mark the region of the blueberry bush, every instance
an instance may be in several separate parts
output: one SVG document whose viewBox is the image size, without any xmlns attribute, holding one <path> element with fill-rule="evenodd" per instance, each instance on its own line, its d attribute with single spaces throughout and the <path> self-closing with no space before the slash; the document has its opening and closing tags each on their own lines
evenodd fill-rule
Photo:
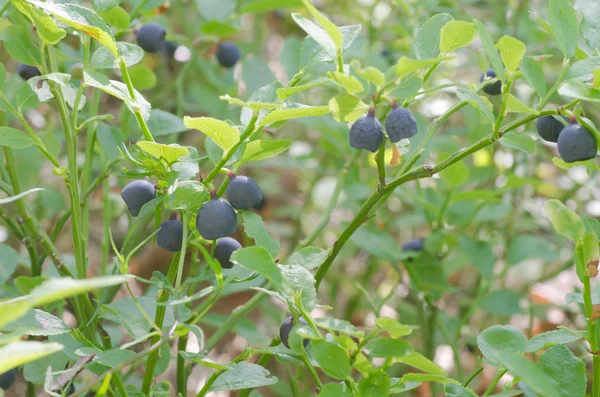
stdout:
<svg viewBox="0 0 600 397">
<path fill-rule="evenodd" d="M 596 158 L 600 134 L 593 121 L 600 118 L 600 2 L 596 0 L 324 0 L 103 0 L 75 1 L 2 0 L 0 11 L 0 396 L 258 396 L 383 397 L 390 395 L 467 397 L 482 396 L 600 397 L 600 289 L 597 283 L 600 229 Z"/>
</svg>

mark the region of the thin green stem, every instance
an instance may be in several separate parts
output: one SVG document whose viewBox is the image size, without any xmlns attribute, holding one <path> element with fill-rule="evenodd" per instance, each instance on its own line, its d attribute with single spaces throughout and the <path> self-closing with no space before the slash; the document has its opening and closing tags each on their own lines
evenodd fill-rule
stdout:
<svg viewBox="0 0 600 397">
<path fill-rule="evenodd" d="M 498 139 L 500 138 L 500 128 L 501 124 L 504 119 L 506 113 L 508 102 L 509 95 L 513 82 L 510 78 L 503 87 L 502 94 L 502 103 L 500 111 L 496 119 L 494 126 L 493 133 L 495 138 Z"/>
<path fill-rule="evenodd" d="M 490 384 L 483 396 L 488 396 L 492 393 L 493 393 L 497 385 L 501 378 L 505 375 L 508 370 L 508 369 L 505 368 L 498 372 Z"/>
<path fill-rule="evenodd" d="M 484 368 L 482 367 L 478 367 L 470 374 L 463 384 L 464 387 L 467 387 L 482 371 L 483 373 Z"/>
<path fill-rule="evenodd" d="M 181 221 L 183 225 L 182 248 L 181 248 L 179 261 L 176 279 L 175 287 L 176 291 L 180 289 L 183 272 L 185 257 L 187 248 L 188 230 L 188 215 L 186 211 L 181 211 L 181 217 L 182 217 Z"/>
<path fill-rule="evenodd" d="M 308 370 L 312 378 L 316 385 L 319 390 L 323 388 L 323 385 L 320 379 L 316 370 L 308 358 L 306 351 L 303 348 L 303 354 L 301 355 L 301 359 L 304 364 L 304 365 Z"/>
<path fill-rule="evenodd" d="M 188 382 L 187 372 L 185 364 L 185 359 L 178 353 L 181 351 L 186 351 L 187 344 L 188 340 L 188 336 L 186 335 L 180 337 L 178 341 L 177 358 L 176 372 L 177 386 L 177 393 L 183 397 L 187 397 L 187 380 Z"/>
<path fill-rule="evenodd" d="M 566 76 L 566 74 L 569 68 L 570 61 L 567 57 L 563 61 L 563 66 L 560 74 L 554 85 L 540 101 L 538 105 L 538 110 L 542 109 L 550 99 L 553 94 L 559 89 Z"/>
<path fill-rule="evenodd" d="M 154 139 L 145 121 L 141 112 L 137 107 L 137 99 L 131 78 L 130 78 L 125 60 L 122 56 L 119 60 L 119 67 L 124 81 L 128 89 L 129 94 L 131 99 L 134 103 L 133 111 L 137 121 L 142 131 L 145 140 L 149 141 L 154 142 Z"/>
</svg>

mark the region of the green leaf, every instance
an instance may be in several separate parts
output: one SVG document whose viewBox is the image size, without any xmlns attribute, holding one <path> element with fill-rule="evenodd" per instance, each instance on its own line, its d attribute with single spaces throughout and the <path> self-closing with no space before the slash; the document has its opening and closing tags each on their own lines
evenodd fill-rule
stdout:
<svg viewBox="0 0 600 397">
<path fill-rule="evenodd" d="M 417 32 L 412 44 L 414 53 L 417 59 L 437 58 L 440 54 L 440 37 L 443 26 L 454 19 L 450 14 L 440 13 L 432 17 L 421 26 Z"/>
<path fill-rule="evenodd" d="M 413 390 L 422 385 L 422 381 L 406 381 L 400 378 L 391 378 L 391 383 L 392 383 L 390 391 L 391 394 L 397 394 L 402 393 Z"/>
<path fill-rule="evenodd" d="M 426 59 L 416 60 L 408 58 L 409 57 L 402 56 L 398 61 L 395 67 L 397 77 L 402 78 L 406 76 L 423 68 L 428 67 L 432 65 L 437 64 L 445 60 L 450 59 L 449 57 L 442 57 Z"/>
<path fill-rule="evenodd" d="M 410 335 L 413 331 L 413 327 L 399 323 L 399 322 L 392 318 L 381 317 L 376 319 L 377 327 L 390 334 L 394 338 L 398 338 L 404 336 Z"/>
<path fill-rule="evenodd" d="M 49 279 L 33 290 L 29 296 L 31 302 L 31 306 L 39 306 L 50 303 L 93 290 L 121 284 L 127 280 L 127 276 L 107 276 L 88 279 L 73 279 L 68 277 L 57 279 Z"/>
<path fill-rule="evenodd" d="M 549 14 L 549 21 L 552 28 L 552 34 L 560 50 L 563 54 L 565 58 L 570 58 L 574 56 L 577 47 L 578 39 L 578 22 L 576 13 L 570 1 L 571 0 L 549 0 L 548 12 Z"/>
<path fill-rule="evenodd" d="M 95 39 L 110 50 L 117 58 L 119 54 L 117 45 L 110 29 L 101 17 L 92 10 L 73 3 L 65 4 L 58 4 L 48 3 L 31 0 L 26 0 L 30 3 L 38 7 L 54 16 L 66 24 L 79 31 L 86 34 Z"/>
<path fill-rule="evenodd" d="M 226 101 L 231 105 L 238 105 L 253 111 L 255 110 L 272 109 L 276 109 L 281 107 L 282 105 L 277 103 L 255 102 L 247 102 L 237 98 L 234 98 L 226 94 L 219 97 L 219 99 Z"/>
<path fill-rule="evenodd" d="M 376 257 L 392 261 L 398 261 L 404 259 L 401 252 L 398 248 L 398 244 L 396 240 L 390 236 L 390 234 L 368 226 L 363 226 L 356 231 L 351 237 L 351 241 L 362 249 L 375 256 Z"/>
<path fill-rule="evenodd" d="M 28 32 L 25 28 L 15 24 L 9 26 L 0 33 L 0 40 L 4 41 L 4 45 L 6 50 L 12 58 L 20 62 L 28 65 L 37 66 L 41 65 L 40 51 L 35 45 L 30 32 Z"/>
<path fill-rule="evenodd" d="M 475 19 L 474 22 L 477 28 L 478 33 L 482 42 L 483 48 L 488 58 L 493 69 L 501 81 L 505 81 L 505 72 L 502 60 L 496 48 L 492 39 L 487 31 L 483 25 L 479 20 Z"/>
<path fill-rule="evenodd" d="M 302 43 L 300 51 L 300 64 L 302 72 L 322 62 L 333 62 L 337 57 L 329 54 L 313 37 L 309 36 Z M 361 25 L 352 25 L 348 26 L 342 26 L 339 28 L 342 34 L 343 38 L 342 52 L 347 50 L 357 37 L 361 29 Z"/>
<path fill-rule="evenodd" d="M 324 115 L 330 112 L 328 106 L 313 106 L 299 105 L 287 108 L 277 109 L 271 112 L 260 121 L 259 126 L 263 126 L 281 121 L 305 117 L 315 117 Z"/>
<path fill-rule="evenodd" d="M 0 281 L 2 284 L 6 284 L 6 282 L 12 275 L 16 269 L 19 257 L 18 253 L 14 249 L 8 245 L 4 244 L 0 244 Z"/>
<path fill-rule="evenodd" d="M 570 343 L 578 340 L 582 338 L 574 334 L 568 330 L 564 329 L 560 329 L 558 330 L 550 331 L 539 334 L 535 336 L 529 340 L 526 347 L 525 352 L 536 352 L 542 349 L 550 347 L 550 346 L 559 345 Z"/>
<path fill-rule="evenodd" d="M 240 136 L 238 129 L 223 121 L 207 117 L 193 118 L 186 116 L 184 119 L 184 123 L 187 128 L 196 129 L 200 131 L 212 139 L 219 147 L 225 151 L 229 151 L 233 147 L 239 142 Z"/>
<path fill-rule="evenodd" d="M 243 164 L 251 162 L 263 160 L 269 158 L 285 151 L 290 147 L 292 142 L 288 138 L 283 140 L 255 140 L 248 143 L 245 148 L 241 158 L 236 164 L 237 168 Z"/>
<path fill-rule="evenodd" d="M 521 70 L 524 76 L 528 82 L 535 90 L 539 97 L 542 98 L 546 95 L 547 91 L 546 81 L 543 70 L 540 64 L 531 57 L 525 57 L 521 64 Z"/>
<path fill-rule="evenodd" d="M 5 346 L 0 347 L 0 373 L 4 373 L 10 370 L 62 350 L 64 346 L 58 343 L 52 342 L 45 343 L 33 341 L 18 341 Z"/>
<path fill-rule="evenodd" d="M 437 382 L 445 385 L 448 384 L 453 384 L 460 385 L 460 382 L 453 379 L 448 378 L 445 376 L 433 374 L 410 373 L 403 376 L 402 380 L 407 383 L 416 381 L 421 382 Z"/>
<path fill-rule="evenodd" d="M 530 361 L 512 352 L 506 351 L 504 352 L 498 352 L 497 356 L 501 364 L 508 369 L 511 374 L 515 376 L 519 376 L 523 382 L 533 389 L 536 392 L 546 397 L 560 397 L 550 377 L 545 374 L 541 367 L 536 365 Z"/>
<path fill-rule="evenodd" d="M 345 383 L 328 383 L 322 388 L 317 397 L 350 397 L 351 395 L 347 389 Z"/>
<path fill-rule="evenodd" d="M 477 394 L 471 390 L 459 385 L 451 384 L 446 384 L 444 387 L 445 396 L 448 397 L 477 397 Z"/>
<path fill-rule="evenodd" d="M 324 250 L 318 247 L 308 246 L 292 254 L 289 258 L 287 264 L 292 265 L 301 266 L 309 270 L 313 269 L 318 267 L 324 262 L 328 255 L 327 251 Z"/>
<path fill-rule="evenodd" d="M 481 273 L 483 277 L 490 277 L 493 272 L 493 267 L 496 261 L 496 258 L 489 243 L 484 241 L 476 240 L 468 236 L 464 235 L 459 238 L 461 248 L 473 264 Z"/>
<path fill-rule="evenodd" d="M 212 20 L 205 23 L 201 26 L 200 31 L 206 35 L 216 36 L 221 37 L 225 37 L 235 35 L 240 31 L 236 27 L 224 22 Z"/>
<path fill-rule="evenodd" d="M 172 134 L 178 134 L 187 131 L 188 129 L 184 124 L 181 118 L 169 112 L 159 109 L 153 109 L 149 120 L 148 121 L 148 127 L 153 133 L 154 137 Z"/>
<path fill-rule="evenodd" d="M 187 147 L 174 144 L 167 145 L 154 142 L 146 141 L 138 141 L 136 144 L 141 150 L 159 160 L 164 160 L 169 164 L 173 164 L 183 157 L 189 155 L 189 152 Z"/>
<path fill-rule="evenodd" d="M 271 235 L 267 230 L 264 222 L 258 214 L 248 211 L 242 211 L 244 222 L 246 235 L 254 240 L 256 245 L 264 248 L 273 258 L 278 254 L 280 247 L 279 241 L 271 236 Z"/>
<path fill-rule="evenodd" d="M 324 318 L 316 318 L 315 322 L 318 327 L 325 329 L 333 333 L 334 332 L 349 335 L 354 337 L 361 338 L 364 336 L 364 331 L 360 331 L 348 321 L 326 317 Z"/>
<path fill-rule="evenodd" d="M 5 198 L 0 198 L 0 205 L 9 203 L 20 199 L 28 195 L 36 192 L 46 190 L 43 188 L 34 188 L 29 190 L 28 190 L 21 193 L 17 195 Z M 2 139 L 1 129 L 0 131 L 0 139 Z M 0 129 L 2 128 L 1 126 Z"/>
<path fill-rule="evenodd" d="M 139 64 L 129 69 L 130 79 L 131 77 L 132 84 L 140 90 L 147 90 L 151 89 L 155 86 L 157 82 L 157 78 L 155 73 L 148 67 L 142 64 Z"/>
<path fill-rule="evenodd" d="M 511 316 L 520 313 L 521 311 L 519 302 L 521 298 L 520 294 L 514 291 L 506 289 L 501 289 L 490 292 L 482 298 L 480 304 L 482 309 L 493 314 L 505 316 Z"/>
<path fill-rule="evenodd" d="M 254 0 L 252 1 L 243 2 L 241 6 L 240 12 L 245 14 L 248 13 L 263 13 L 286 7 L 296 7 L 302 5 L 301 0 Z"/>
<path fill-rule="evenodd" d="M 385 84 L 385 75 L 378 69 L 374 67 L 370 66 L 363 69 L 356 69 L 355 71 L 360 77 L 373 84 L 379 87 Z"/>
<path fill-rule="evenodd" d="M 99 16 L 103 18 L 107 24 L 113 27 L 120 29 L 126 29 L 130 26 L 131 22 L 130 16 L 125 9 L 119 6 L 115 7 L 105 11 L 98 11 Z"/>
<path fill-rule="evenodd" d="M 467 46 L 475 37 L 476 29 L 475 24 L 462 21 L 449 21 L 442 27 L 440 34 L 440 49 L 441 53 L 448 53 L 454 51 L 459 48 Z"/>
<path fill-rule="evenodd" d="M 29 310 L 32 306 L 30 301 L 27 296 L 22 297 L 10 300 L 0 302 L 0 329 L 2 329 L 5 325 L 10 323 L 25 315 Z"/>
<path fill-rule="evenodd" d="M 29 147 L 34 145 L 34 141 L 24 132 L 10 127 L 0 127 L 0 146 L 10 147 L 14 149 L 19 149 Z"/>
<path fill-rule="evenodd" d="M 300 297 L 303 307 L 309 312 L 313 310 L 316 304 L 316 299 L 317 295 L 315 285 L 315 280 L 312 274 L 307 270 L 301 266 L 279 265 L 280 270 L 283 278 L 283 283 L 281 291 L 284 296 L 291 302 L 295 302 L 296 297 Z"/>
<path fill-rule="evenodd" d="M 600 56 L 595 56 L 584 59 L 574 63 L 569 67 L 565 76 L 565 80 L 577 80 L 588 81 L 592 79 L 594 71 L 600 69 Z"/>
<path fill-rule="evenodd" d="M 0 63 L 0 95 L 1 97 L 2 93 L 6 79 L 6 71 L 5 67 L 3 63 Z"/>
<path fill-rule="evenodd" d="M 43 41 L 49 44 L 56 44 L 66 36 L 65 30 L 59 28 L 54 20 L 45 13 L 22 0 L 16 0 L 12 2 L 18 9 L 32 21 L 39 36 Z"/>
<path fill-rule="evenodd" d="M 592 88 L 581 82 L 575 81 L 574 80 L 565 83 L 559 88 L 558 93 L 563 96 L 579 99 L 589 102 L 600 103 L 600 90 Z"/>
<path fill-rule="evenodd" d="M 351 374 L 351 367 L 348 353 L 343 348 L 336 344 L 323 340 L 318 341 L 314 341 L 312 345 L 312 352 L 315 360 L 323 371 L 329 376 L 335 379 L 342 380 L 348 379 Z"/>
<path fill-rule="evenodd" d="M 329 82 L 330 80 L 324 77 L 308 83 L 291 87 L 286 87 L 277 89 L 276 93 L 279 100 L 284 101 L 289 97 L 297 93 L 302 92 L 315 87 L 323 85 Z"/>
<path fill-rule="evenodd" d="M 372 357 L 389 358 L 399 358 L 412 353 L 414 349 L 406 342 L 392 338 L 379 338 L 369 341 L 364 348 L 367 350 L 367 354 Z"/>
<path fill-rule="evenodd" d="M 325 30 L 306 18 L 302 14 L 296 13 L 292 13 L 292 18 L 298 25 L 303 30 L 329 55 L 330 59 L 336 59 L 337 55 L 337 48 L 336 44 Z"/>
<path fill-rule="evenodd" d="M 427 373 L 445 376 L 446 372 L 438 365 L 421 354 L 417 352 L 413 352 L 402 357 L 395 358 L 393 362 L 400 362 L 409 365 L 422 371 Z"/>
<path fill-rule="evenodd" d="M 276 376 L 269 377 L 270 373 L 269 371 L 259 365 L 243 362 L 232 365 L 230 369 L 221 374 L 211 386 L 210 385 L 209 391 L 215 391 L 236 390 L 261 387 L 275 384 L 278 380 Z"/>
<path fill-rule="evenodd" d="M 587 383 L 586 372 L 586 367 L 583 361 L 575 356 L 569 349 L 561 345 L 557 345 L 552 347 L 543 353 L 539 361 L 539 365 L 551 381 L 551 386 L 557 391 L 559 396 L 564 397 L 584 397 L 586 394 Z"/>
<path fill-rule="evenodd" d="M 99 47 L 93 54 L 91 60 L 92 66 L 96 69 L 114 69 L 119 67 L 117 59 L 113 53 L 105 47 Z M 117 46 L 121 55 L 124 59 L 127 66 L 130 67 L 140 62 L 144 55 L 144 51 L 138 46 L 132 43 L 124 42 L 118 42 Z"/>
<path fill-rule="evenodd" d="M 190 212 L 197 212 L 202 205 L 207 199 L 209 195 L 208 192 L 203 184 L 197 181 L 189 180 L 184 181 L 178 181 L 174 184 L 170 186 L 167 192 L 166 203 L 165 203 L 168 208 L 174 210 L 186 210 Z"/>
<path fill-rule="evenodd" d="M 370 107 L 358 97 L 348 94 L 339 94 L 331 99 L 329 102 L 329 108 L 335 120 L 339 122 L 346 122 L 351 123 L 364 116 Z"/>
<path fill-rule="evenodd" d="M 136 109 L 140 111 L 144 120 L 149 120 L 150 114 L 151 106 L 137 90 L 134 90 L 135 99 L 130 98 L 128 89 L 126 85 L 120 82 L 111 80 L 106 76 L 94 71 L 84 71 L 84 82 L 86 85 L 98 88 L 105 92 L 122 100 L 125 104 L 133 113 Z"/>
<path fill-rule="evenodd" d="M 331 38 L 337 50 L 342 47 L 343 37 L 338 27 L 327 18 L 316 8 L 311 4 L 309 0 L 302 0 L 302 2 L 312 15 L 320 24 Z"/>
<path fill-rule="evenodd" d="M 234 12 L 236 8 L 236 0 L 195 0 L 196 5 L 198 10 L 202 17 L 206 20 L 210 20 L 214 19 L 220 21 L 224 21 L 230 17 Z"/>
<path fill-rule="evenodd" d="M 534 140 L 528 135 L 524 133 L 518 133 L 515 131 L 510 131 L 502 136 L 500 142 L 503 146 L 511 148 L 516 149 L 525 153 L 530 154 L 535 154 L 537 150 L 537 146 Z"/>
<path fill-rule="evenodd" d="M 42 336 L 58 335 L 70 332 L 69 327 L 60 319 L 49 313 L 36 309 L 34 309 L 29 311 L 26 315 L 8 325 L 3 327 L 3 331 L 22 331 L 25 335 Z"/>
<path fill-rule="evenodd" d="M 390 390 L 390 377 L 382 370 L 380 370 L 369 374 L 366 378 L 362 379 L 359 385 L 360 397 L 388 397 Z"/>
<path fill-rule="evenodd" d="M 493 109 L 492 105 L 487 98 L 483 97 L 472 91 L 461 87 L 457 91 L 457 95 L 460 100 L 466 101 L 472 106 L 476 108 L 486 119 L 492 123 L 496 122 L 495 121 L 495 117 L 493 113 Z"/>
<path fill-rule="evenodd" d="M 353 94 L 363 92 L 364 88 L 358 79 L 352 76 L 349 76 L 339 72 L 336 71 L 332 72 L 328 72 L 327 75 L 331 80 L 333 82 L 345 89 L 348 93 Z"/>
<path fill-rule="evenodd" d="M 510 72 L 515 72 L 519 67 L 526 51 L 526 47 L 524 43 L 510 36 L 505 35 L 500 39 L 496 45 L 496 47 L 500 52 L 501 57 L 507 70 Z"/>
<path fill-rule="evenodd" d="M 117 6 L 121 3 L 121 0 L 93 0 L 93 6 L 95 10 L 99 12 L 109 10 Z"/>
<path fill-rule="evenodd" d="M 282 283 L 282 275 L 277 265 L 276 265 L 268 251 L 261 247 L 248 247 L 239 249 L 232 254 L 231 261 L 232 261 L 252 271 L 254 271 L 264 277 L 272 283 L 275 289 L 280 290 Z"/>
<path fill-rule="evenodd" d="M 580 27 L 581 34 L 591 48 L 591 49 L 596 51 L 600 50 L 600 3 L 594 0 L 578 0 L 575 4 L 576 8 L 583 16 Z"/>
<path fill-rule="evenodd" d="M 528 259 L 536 258 L 540 258 L 546 261 L 552 261 L 560 259 L 559 253 L 549 242 L 547 238 L 537 235 L 531 234 L 529 235 L 520 235 L 512 237 L 508 250 L 507 257 L 509 265 L 514 265 Z"/>
<path fill-rule="evenodd" d="M 556 231 L 563 236 L 573 241 L 577 242 L 585 233 L 585 228 L 583 222 L 576 213 L 571 210 L 558 200 L 553 199 L 547 201 L 544 207 L 545 212 L 548 214 Z"/>
<path fill-rule="evenodd" d="M 479 334 L 477 338 L 477 344 L 483 355 L 492 362 L 496 363 L 500 362 L 499 355 L 505 353 L 520 353 L 524 352 L 527 344 L 527 339 L 521 330 L 513 326 L 507 325 L 495 325 L 486 329 Z"/>
<path fill-rule="evenodd" d="M 226 370 L 230 368 L 230 366 L 220 364 L 216 362 L 211 358 L 202 353 L 194 353 L 183 351 L 179 351 L 179 353 L 185 360 L 189 360 L 202 365 L 208 368 L 219 370 Z"/>
</svg>

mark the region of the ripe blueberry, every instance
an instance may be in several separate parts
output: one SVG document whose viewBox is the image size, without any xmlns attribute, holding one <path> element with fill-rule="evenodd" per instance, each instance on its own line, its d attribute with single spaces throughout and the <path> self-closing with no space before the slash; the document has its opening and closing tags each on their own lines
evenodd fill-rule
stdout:
<svg viewBox="0 0 600 397">
<path fill-rule="evenodd" d="M 37 67 L 28 65 L 21 63 L 19 63 L 18 68 L 18 73 L 20 77 L 24 80 L 28 80 L 34 77 L 41 76 L 41 72 L 40 71 Z"/>
<path fill-rule="evenodd" d="M 265 195 L 263 193 L 263 196 L 261 200 L 255 205 L 253 207 L 254 210 L 261 211 L 267 204 L 267 199 Z"/>
<path fill-rule="evenodd" d="M 157 53 L 162 46 L 166 35 L 166 31 L 161 25 L 153 23 L 148 23 L 143 25 L 137 30 L 136 35 L 137 44 L 145 51 L 151 53 Z"/>
<path fill-rule="evenodd" d="M 285 347 L 290 348 L 288 340 L 289 340 L 289 335 L 294 325 L 293 322 L 293 317 L 289 315 L 283 322 L 280 327 L 279 335 L 281 340 Z M 299 319 L 301 324 L 306 326 L 308 324 L 304 318 L 300 317 Z M 304 348 L 311 342 L 308 338 L 303 340 Z"/>
<path fill-rule="evenodd" d="M 260 202 L 263 196 L 260 188 L 256 182 L 252 178 L 245 176 L 237 176 L 231 172 L 229 176 L 231 180 L 226 190 L 228 202 L 236 209 L 241 210 L 247 210 L 252 208 Z"/>
<path fill-rule="evenodd" d="M 156 190 L 153 184 L 145 180 L 137 180 L 128 184 L 121 192 L 121 196 L 126 204 L 132 216 L 136 217 L 144 205 L 156 197 Z"/>
<path fill-rule="evenodd" d="M 214 191 L 211 194 L 211 200 L 203 204 L 197 215 L 196 222 L 197 229 L 202 237 L 207 240 L 213 240 L 228 236 L 234 233 L 237 228 L 237 217 L 235 211 L 229 203 L 217 197 Z"/>
<path fill-rule="evenodd" d="M 219 44 L 217 49 L 216 54 L 217 59 L 221 66 L 228 68 L 232 67 L 240 60 L 241 56 L 241 52 L 238 46 L 231 42 L 223 42 Z"/>
<path fill-rule="evenodd" d="M 382 126 L 380 122 L 374 116 L 375 111 L 372 108 L 367 115 L 359 119 L 351 126 L 349 140 L 350 146 L 356 149 L 365 149 L 375 153 L 378 150 L 382 143 L 384 138 Z"/>
<path fill-rule="evenodd" d="M 389 114 L 386 120 L 385 125 L 386 131 L 390 141 L 394 143 L 406 138 L 409 138 L 413 136 L 417 133 L 417 124 L 415 119 L 410 110 L 403 107 L 398 107 L 394 101 L 393 105 L 393 109 Z"/>
<path fill-rule="evenodd" d="M 219 239 L 216 244 L 214 254 L 214 258 L 220 262 L 222 268 L 229 269 L 233 268 L 233 264 L 230 260 L 231 256 L 234 252 L 242 247 L 240 243 L 236 240 L 232 238 L 228 237 L 224 237 Z"/>
<path fill-rule="evenodd" d="M 552 116 L 548 115 L 549 116 L 544 116 L 537 119 L 536 125 L 539 136 L 546 141 L 557 143 L 560 132 L 566 127 L 563 123 Z M 565 120 L 568 124 L 568 120 L 566 117 L 562 116 Z"/>
<path fill-rule="evenodd" d="M 499 79 L 496 82 L 487 84 L 483 87 L 483 91 L 488 94 L 493 96 L 496 95 L 500 95 L 502 91 L 502 83 Z M 487 76 L 488 79 L 493 79 L 497 77 L 497 76 L 494 70 L 489 67 L 486 72 L 481 74 L 480 82 L 483 82 Z"/>
<path fill-rule="evenodd" d="M 424 248 L 424 239 L 411 239 L 402 246 L 402 250 L 405 251 L 422 251 Z"/>
<path fill-rule="evenodd" d="M 568 163 L 592 159 L 596 156 L 597 150 L 597 144 L 596 139 L 592 133 L 586 128 L 578 124 L 571 124 L 562 130 L 558 138 L 557 147 L 561 158 Z"/>
<path fill-rule="evenodd" d="M 15 369 L 13 369 L 1 374 L 0 375 L 0 389 L 4 390 L 8 390 L 15 382 L 16 378 L 16 373 Z"/>
<path fill-rule="evenodd" d="M 181 251 L 183 239 L 183 223 L 176 219 L 176 214 L 173 214 L 170 219 L 161 223 L 160 228 L 156 236 L 156 241 L 158 246 L 170 252 L 176 252 Z"/>
</svg>

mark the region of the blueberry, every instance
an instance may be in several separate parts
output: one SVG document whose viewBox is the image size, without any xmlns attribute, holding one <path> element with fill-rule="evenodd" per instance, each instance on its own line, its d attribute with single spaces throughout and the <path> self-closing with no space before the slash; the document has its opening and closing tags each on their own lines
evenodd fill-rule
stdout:
<svg viewBox="0 0 600 397">
<path fill-rule="evenodd" d="M 16 378 L 16 373 L 15 369 L 13 369 L 1 374 L 0 375 L 0 389 L 4 390 L 8 390 L 15 382 Z"/>
<path fill-rule="evenodd" d="M 167 55 L 171 58 L 173 58 L 178 47 L 179 47 L 179 43 L 172 41 L 165 41 L 164 44 L 164 49 Z"/>
<path fill-rule="evenodd" d="M 285 347 L 290 348 L 288 340 L 289 339 L 289 335 L 294 325 L 293 322 L 293 317 L 289 315 L 283 322 L 280 327 L 279 335 L 281 340 Z M 300 323 L 305 326 L 309 324 L 307 322 L 304 318 L 300 317 Z M 308 338 L 303 340 L 304 348 L 311 342 Z"/>
<path fill-rule="evenodd" d="M 34 77 L 41 76 L 41 72 L 40 71 L 37 67 L 28 65 L 21 63 L 19 63 L 18 68 L 18 73 L 20 77 L 24 80 L 28 80 Z"/>
<path fill-rule="evenodd" d="M 247 210 L 252 208 L 260 202 L 263 196 L 260 188 L 256 182 L 252 178 L 244 176 L 237 176 L 232 173 L 230 176 L 231 179 L 226 191 L 228 201 L 235 209 L 242 210 Z"/>
<path fill-rule="evenodd" d="M 216 244 L 214 254 L 214 258 L 220 262 L 222 268 L 229 269 L 233 268 L 233 264 L 230 260 L 231 256 L 234 252 L 242 247 L 240 243 L 236 240 L 232 238 L 228 237 L 224 237 L 219 239 Z"/>
<path fill-rule="evenodd" d="M 367 115 L 359 119 L 351 126 L 349 140 L 350 146 L 356 149 L 365 149 L 375 153 L 382 144 L 384 137 L 382 126 L 380 122 L 374 116 L 374 109 L 371 109 Z"/>
<path fill-rule="evenodd" d="M 546 141 L 556 143 L 561 132 L 566 126 L 560 121 L 552 116 L 548 115 L 549 116 L 544 116 L 537 119 L 536 125 L 539 136 Z M 569 121 L 567 117 L 562 116 L 565 121 Z"/>
<path fill-rule="evenodd" d="M 424 248 L 424 239 L 411 239 L 402 246 L 402 250 L 405 251 L 422 251 Z"/>
<path fill-rule="evenodd" d="M 144 205 L 156 197 L 156 190 L 153 184 L 145 180 L 137 180 L 128 184 L 121 192 L 121 196 L 126 204 L 132 216 L 136 217 Z"/>
<path fill-rule="evenodd" d="M 202 237 L 207 240 L 213 240 L 228 236 L 234 233 L 237 228 L 237 217 L 235 211 L 230 204 L 223 200 L 216 197 L 216 195 L 213 191 L 211 200 L 203 204 L 197 215 L 196 222 L 197 229 Z"/>
<path fill-rule="evenodd" d="M 597 150 L 597 144 L 594 135 L 586 128 L 578 124 L 572 124 L 563 129 L 558 138 L 557 146 L 560 157 L 567 163 L 592 159 L 596 156 Z"/>
<path fill-rule="evenodd" d="M 160 229 L 156 235 L 156 239 L 157 245 L 165 250 L 172 252 L 176 252 L 180 251 L 182 247 L 183 237 L 183 224 L 172 215 L 171 219 L 165 221 L 160 225 Z"/>
<path fill-rule="evenodd" d="M 260 211 L 264 209 L 264 208 L 267 204 L 267 199 L 265 195 L 263 193 L 263 196 L 261 200 L 256 204 L 253 207 L 254 210 Z"/>
<path fill-rule="evenodd" d="M 166 34 L 166 30 L 161 25 L 153 23 L 148 23 L 143 25 L 137 30 L 136 35 L 137 44 L 145 51 L 151 53 L 157 53 L 161 48 L 165 38 Z"/>
<path fill-rule="evenodd" d="M 496 82 L 488 84 L 483 87 L 483 91 L 488 94 L 493 96 L 496 95 L 500 95 L 502 91 L 502 83 L 499 79 Z M 483 72 L 480 78 L 480 82 L 483 82 L 486 77 L 491 80 L 497 77 L 497 76 L 494 70 L 490 68 L 488 68 L 485 74 Z"/>
<path fill-rule="evenodd" d="M 241 56 L 241 52 L 238 46 L 231 42 L 223 42 L 219 44 L 217 49 L 216 54 L 217 59 L 221 66 L 226 68 L 230 68 L 234 66 L 240 60 Z"/>
<path fill-rule="evenodd" d="M 398 107 L 394 101 L 393 109 L 389 114 L 386 120 L 385 125 L 386 131 L 390 141 L 394 143 L 406 138 L 409 138 L 413 136 L 417 133 L 417 123 L 412 113 L 407 109 L 403 107 Z"/>
</svg>

